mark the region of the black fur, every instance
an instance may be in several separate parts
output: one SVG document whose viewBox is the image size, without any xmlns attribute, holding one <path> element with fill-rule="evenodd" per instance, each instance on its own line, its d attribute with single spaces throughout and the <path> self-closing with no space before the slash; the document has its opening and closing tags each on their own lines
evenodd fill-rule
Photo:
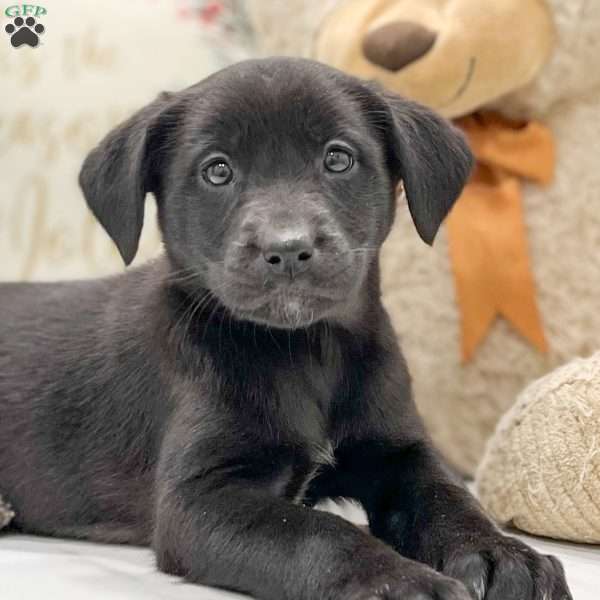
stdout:
<svg viewBox="0 0 600 600">
<path fill-rule="evenodd" d="M 90 207 L 129 263 L 136 253 L 146 192 L 155 194 L 166 252 L 162 258 L 116 277 L 84 282 L 0 286 L 0 491 L 16 508 L 15 528 L 28 532 L 153 545 L 159 568 L 192 581 L 248 592 L 266 600 L 343 599 L 464 600 L 470 596 L 489 600 L 570 599 L 560 564 L 501 534 L 440 461 L 427 438 L 411 397 L 409 375 L 379 295 L 378 251 L 394 220 L 395 189 L 402 178 L 416 228 L 429 243 L 469 174 L 470 155 L 460 134 L 427 110 L 318 63 L 291 59 L 268 59 L 233 66 L 180 93 L 163 95 L 108 135 L 86 159 L 79 179 Z M 351 497 L 366 507 L 373 536 L 311 505 L 325 497 Z M 354 155 L 349 171 L 333 173 L 324 169 L 324 156 L 331 142 Z M 216 156 L 233 168 L 233 180 L 221 186 L 211 185 L 206 168 Z"/>
</svg>

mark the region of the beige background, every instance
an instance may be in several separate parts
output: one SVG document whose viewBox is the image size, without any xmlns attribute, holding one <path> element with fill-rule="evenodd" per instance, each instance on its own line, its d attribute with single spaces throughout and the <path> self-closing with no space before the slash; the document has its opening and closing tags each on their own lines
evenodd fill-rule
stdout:
<svg viewBox="0 0 600 600">
<path fill-rule="evenodd" d="M 216 67 L 198 23 L 177 17 L 181 6 L 174 0 L 76 0 L 47 0 L 41 3 L 49 12 L 39 19 L 46 29 L 37 48 L 11 46 L 4 28 L 10 21 L 2 12 L 0 38 L 0 237 L 0 280 L 73 278 L 108 273 L 123 268 L 115 248 L 88 211 L 77 184 L 77 174 L 86 152 L 114 125 L 150 100 L 162 89 L 179 89 L 200 80 Z M 138 263 L 158 251 L 160 244 L 156 230 L 154 202 L 149 200 Z"/>
</svg>

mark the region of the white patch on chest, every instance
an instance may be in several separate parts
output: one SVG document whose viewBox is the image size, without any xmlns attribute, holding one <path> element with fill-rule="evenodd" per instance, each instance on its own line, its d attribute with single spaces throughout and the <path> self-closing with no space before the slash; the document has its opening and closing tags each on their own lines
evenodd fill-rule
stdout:
<svg viewBox="0 0 600 600">
<path fill-rule="evenodd" d="M 311 454 L 312 462 L 314 466 L 311 471 L 307 474 L 303 482 L 293 500 L 294 503 L 298 503 L 302 501 L 305 496 L 307 489 L 311 482 L 323 467 L 328 466 L 333 466 L 335 462 L 334 448 L 328 439 L 324 444 L 316 444 L 311 447 Z"/>
</svg>

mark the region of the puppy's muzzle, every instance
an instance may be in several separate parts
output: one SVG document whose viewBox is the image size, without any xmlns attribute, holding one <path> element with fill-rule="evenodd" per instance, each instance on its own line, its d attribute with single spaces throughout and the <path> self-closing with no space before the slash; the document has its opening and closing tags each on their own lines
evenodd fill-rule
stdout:
<svg viewBox="0 0 600 600">
<path fill-rule="evenodd" d="M 262 287 L 265 282 L 278 287 L 297 280 L 304 280 L 310 284 L 326 284 L 329 277 L 340 269 L 348 258 L 347 253 L 349 245 L 342 231 L 336 224 L 323 202 L 304 197 L 296 201 L 294 206 L 288 206 L 277 197 L 278 206 L 273 208 L 273 202 L 262 200 L 247 204 L 241 216 L 240 223 L 232 237 L 232 244 L 226 262 L 229 268 L 245 276 L 255 276 Z"/>
</svg>

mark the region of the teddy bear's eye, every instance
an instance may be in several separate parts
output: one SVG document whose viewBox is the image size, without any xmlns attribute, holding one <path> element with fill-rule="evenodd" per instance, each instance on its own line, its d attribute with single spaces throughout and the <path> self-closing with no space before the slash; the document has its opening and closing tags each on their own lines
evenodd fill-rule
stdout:
<svg viewBox="0 0 600 600">
<path fill-rule="evenodd" d="M 203 171 L 203 176 L 206 181 L 213 185 L 218 186 L 225 185 L 231 182 L 233 175 L 233 171 L 229 164 L 224 159 L 217 159 L 207 166 Z"/>
<path fill-rule="evenodd" d="M 353 156 L 348 150 L 338 147 L 330 147 L 327 151 L 324 160 L 325 167 L 328 171 L 336 173 L 342 173 L 351 169 L 353 165 Z"/>
</svg>

